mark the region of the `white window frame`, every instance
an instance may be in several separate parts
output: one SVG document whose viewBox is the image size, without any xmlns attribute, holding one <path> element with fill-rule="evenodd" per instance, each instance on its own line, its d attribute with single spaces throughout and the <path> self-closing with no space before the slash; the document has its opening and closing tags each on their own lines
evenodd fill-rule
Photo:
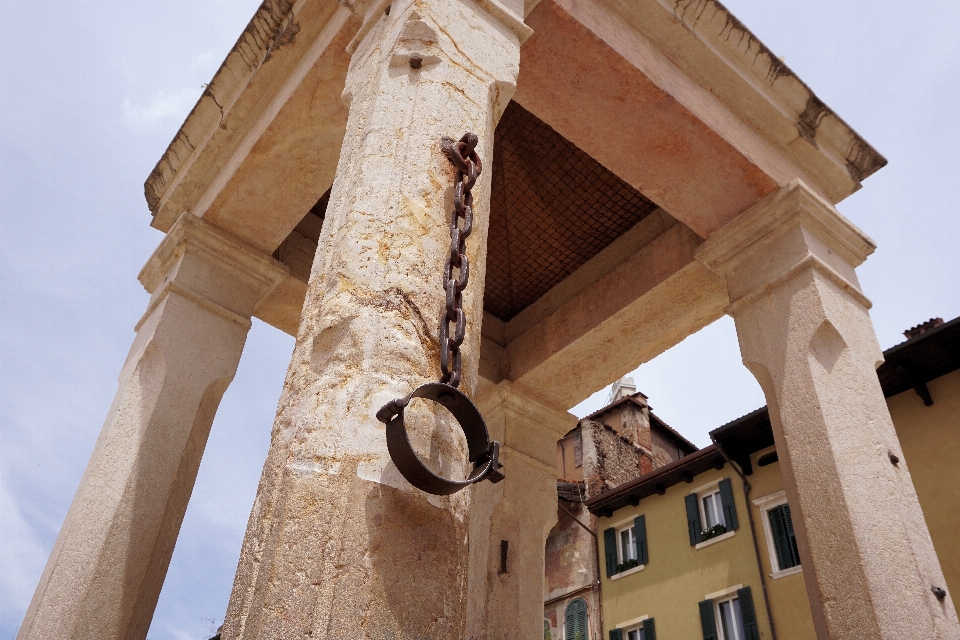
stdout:
<svg viewBox="0 0 960 640">
<path fill-rule="evenodd" d="M 642 624 L 623 629 L 622 640 L 631 640 L 628 635 L 633 632 L 638 632 L 637 636 L 637 640 L 646 640 L 642 636 L 643 632 L 643 628 Z"/>
<path fill-rule="evenodd" d="M 645 615 L 617 624 L 615 628 L 622 631 L 623 640 L 627 640 L 627 634 L 632 631 L 638 630 L 642 630 L 642 623 L 651 617 L 648 615 Z"/>
<path fill-rule="evenodd" d="M 745 586 L 741 583 L 716 592 L 706 594 L 703 599 L 713 601 L 713 608 L 715 624 L 718 635 L 718 640 L 733 640 L 725 638 L 722 627 L 720 613 L 719 604 L 739 597 L 738 591 Z M 741 632 L 743 631 L 742 626 L 742 613 L 741 616 Z"/>
<path fill-rule="evenodd" d="M 779 569 L 779 561 L 777 557 L 775 543 L 769 519 L 769 511 L 788 502 L 784 490 L 758 498 L 752 501 L 759 511 L 763 526 L 772 573 L 768 575 L 773 579 L 777 579 L 802 572 L 802 564 L 782 570 Z"/>
<path fill-rule="evenodd" d="M 728 602 L 731 603 L 731 612 L 733 609 L 733 601 L 739 601 L 739 595 L 735 592 L 718 598 L 713 601 L 715 622 L 717 632 L 718 640 L 744 640 L 744 632 L 741 612 L 739 623 L 739 628 L 735 627 L 734 631 L 740 637 L 734 638 L 728 638 L 723 627 L 720 605 Z"/>
<path fill-rule="evenodd" d="M 630 521 L 628 524 L 616 529 L 618 559 L 619 563 L 624 563 L 631 559 L 638 561 L 636 547 L 636 534 L 634 522 Z M 623 532 L 629 532 L 629 536 L 632 542 L 632 556 L 631 556 L 631 550 L 624 548 L 622 536 Z"/>
<path fill-rule="evenodd" d="M 702 492 L 698 492 L 698 506 L 700 510 L 701 524 L 703 530 L 709 529 L 714 525 L 709 525 L 706 511 L 704 505 L 706 499 L 710 498 L 714 508 L 717 512 L 717 524 L 723 525 L 725 529 L 729 529 L 723 511 L 722 501 L 720 496 L 719 481 L 714 486 L 709 489 Z"/>
</svg>

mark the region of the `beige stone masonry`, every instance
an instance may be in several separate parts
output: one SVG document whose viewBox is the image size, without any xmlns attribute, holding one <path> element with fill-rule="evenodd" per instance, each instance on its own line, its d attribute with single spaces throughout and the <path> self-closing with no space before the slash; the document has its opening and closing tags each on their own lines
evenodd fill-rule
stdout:
<svg viewBox="0 0 960 640">
<path fill-rule="evenodd" d="M 119 379 L 119 389 L 19 633 L 19 640 L 78 639 L 141 639 L 146 636 L 192 489 L 212 421 L 222 395 L 234 377 L 255 305 L 284 277 L 287 268 L 233 237 L 187 213 L 178 220 L 140 274 L 140 280 L 152 296 Z"/>
<path fill-rule="evenodd" d="M 490 640 L 538 638 L 543 632 L 544 557 L 546 538 L 557 520 L 557 493 L 556 442 L 577 425 L 576 417 L 529 390 L 506 380 L 482 393 L 477 400 L 492 437 L 502 443 L 501 457 L 509 478 L 497 484 L 483 483 L 472 488 L 471 504 L 467 631 L 464 637 L 476 640 Z M 501 571 L 501 541 L 507 541 L 506 573 Z"/>
<path fill-rule="evenodd" d="M 819 639 L 905 638 L 960 639 L 960 627 L 951 595 L 938 602 L 931 588 L 945 583 L 876 374 L 882 355 L 868 314 L 869 302 L 862 293 L 854 270 L 874 248 L 872 241 L 799 180 L 772 194 L 716 233 L 698 249 L 698 258 L 725 277 L 731 302 L 727 310 L 735 319 L 744 362 L 760 382 L 767 400 L 804 569 L 804 577 Z"/>
<path fill-rule="evenodd" d="M 463 355 L 464 392 L 473 394 L 477 386 L 493 136 L 496 123 L 513 92 L 519 64 L 518 30 L 472 0 L 399 1 L 388 6 L 369 1 L 353 8 L 365 21 L 355 42 L 342 98 L 350 105 L 346 132 L 306 297 L 296 347 L 281 397 L 270 450 L 250 519 L 223 632 L 226 639 L 319 638 L 442 640 L 463 637 L 466 622 L 469 510 L 469 491 L 446 497 L 429 496 L 406 483 L 389 460 L 383 428 L 374 415 L 383 404 L 439 376 L 438 320 L 444 305 L 441 275 L 450 244 L 449 226 L 455 170 L 442 152 L 441 138 L 476 132 L 485 169 L 474 190 L 475 224 L 467 245 L 471 279 L 462 301 L 468 323 Z M 434 470 L 449 476 L 465 475 L 465 446 L 448 424 L 447 414 L 417 400 L 406 413 L 413 444 Z M 416 69 L 409 62 L 414 55 L 423 61 Z"/>
</svg>

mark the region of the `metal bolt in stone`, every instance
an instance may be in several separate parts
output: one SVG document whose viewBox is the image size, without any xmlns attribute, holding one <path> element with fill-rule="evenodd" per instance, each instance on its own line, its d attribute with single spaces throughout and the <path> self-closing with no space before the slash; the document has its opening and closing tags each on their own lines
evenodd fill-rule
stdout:
<svg viewBox="0 0 960 640">
<path fill-rule="evenodd" d="M 409 59 L 409 64 L 411 68 L 416 69 L 420 69 L 422 65 L 423 60 L 421 56 L 417 55 L 412 55 Z"/>
<path fill-rule="evenodd" d="M 942 588 L 935 585 L 931 585 L 931 589 L 938 601 L 943 601 L 946 596 L 946 591 Z"/>
<path fill-rule="evenodd" d="M 892 452 L 888 450 L 888 455 L 891 463 L 896 466 L 897 465 L 898 465 L 900 460 L 898 456 Z"/>
</svg>

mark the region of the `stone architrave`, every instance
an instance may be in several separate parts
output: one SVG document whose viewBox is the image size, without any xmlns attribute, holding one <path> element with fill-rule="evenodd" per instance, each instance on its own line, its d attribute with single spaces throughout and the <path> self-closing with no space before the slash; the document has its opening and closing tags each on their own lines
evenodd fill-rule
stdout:
<svg viewBox="0 0 960 640">
<path fill-rule="evenodd" d="M 94 450 L 17 637 L 22 640 L 114 638 L 135 640 L 146 637 L 219 402 L 236 371 L 255 307 L 284 277 L 288 269 L 235 237 L 185 212 L 171 229 L 138 277 L 152 295 L 119 378 L 119 387 Z"/>
<path fill-rule="evenodd" d="M 726 278 L 731 303 L 727 311 L 735 320 L 744 362 L 761 384 L 767 400 L 801 556 L 804 576 L 818 638 L 903 638 L 960 639 L 960 628 L 951 595 L 939 601 L 932 588 L 946 584 L 875 371 L 883 358 L 868 312 L 870 304 L 862 292 L 854 270 L 875 249 L 872 241 L 800 181 L 795 181 L 751 208 L 706 240 L 697 257 Z"/>
<path fill-rule="evenodd" d="M 543 632 L 543 602 L 546 540 L 557 519 L 557 441 L 578 424 L 576 417 L 526 389 L 508 381 L 503 381 L 479 395 L 478 402 L 492 437 L 501 442 L 501 459 L 510 479 L 497 484 L 483 483 L 472 488 L 470 531 L 470 560 L 468 582 L 469 605 L 465 638 L 476 640 L 501 640 L 505 638 L 539 638 Z M 503 541 L 507 543 L 505 563 L 501 559 Z"/>
<path fill-rule="evenodd" d="M 319 638 L 444 640 L 463 637 L 466 611 L 469 513 L 469 490 L 447 497 L 430 496 L 408 485 L 388 459 L 383 425 L 374 417 L 380 406 L 439 376 L 438 324 L 445 301 L 441 282 L 450 244 L 449 226 L 455 170 L 442 151 L 441 139 L 477 133 L 484 170 L 474 190 L 474 230 L 467 243 L 471 280 L 462 300 L 467 322 L 461 389 L 471 395 L 477 387 L 494 128 L 514 90 L 519 64 L 519 44 L 531 32 L 514 12 L 492 0 L 477 4 L 471 0 L 394 0 L 353 7 L 365 20 L 348 50 L 353 53 L 343 95 L 350 107 L 347 128 L 303 311 L 297 342 L 278 408 L 271 446 L 248 526 L 223 632 L 225 639 Z M 416 400 L 407 411 L 407 425 L 417 448 L 435 471 L 451 476 L 466 473 L 465 441 L 457 438 L 444 412 Z"/>
</svg>

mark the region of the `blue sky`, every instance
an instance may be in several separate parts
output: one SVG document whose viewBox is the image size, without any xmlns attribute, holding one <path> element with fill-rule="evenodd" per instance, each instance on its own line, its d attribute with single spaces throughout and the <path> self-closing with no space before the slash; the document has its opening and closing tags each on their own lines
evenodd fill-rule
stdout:
<svg viewBox="0 0 960 640">
<path fill-rule="evenodd" d="M 116 388 L 116 378 L 148 298 L 135 276 L 162 236 L 150 227 L 142 183 L 259 3 L 253 0 L 5 1 L 0 31 L 0 542 L 0 640 L 14 636 L 74 492 Z M 960 316 L 957 175 L 960 158 L 960 124 L 954 114 L 960 99 L 960 41 L 953 31 L 960 22 L 960 2 L 727 0 L 726 5 L 845 119 L 891 162 L 838 208 L 877 241 L 880 248 L 859 271 L 883 348 L 900 342 L 902 330 L 934 316 Z M 255 320 L 236 378 L 219 409 L 149 637 L 153 640 L 200 640 L 221 623 L 293 339 Z M 722 319 L 633 374 L 658 414 L 701 446 L 707 443 L 706 431 L 764 404 L 758 385 L 741 365 L 732 321 Z M 580 415 L 600 406 L 605 389 L 575 409 Z"/>
</svg>

